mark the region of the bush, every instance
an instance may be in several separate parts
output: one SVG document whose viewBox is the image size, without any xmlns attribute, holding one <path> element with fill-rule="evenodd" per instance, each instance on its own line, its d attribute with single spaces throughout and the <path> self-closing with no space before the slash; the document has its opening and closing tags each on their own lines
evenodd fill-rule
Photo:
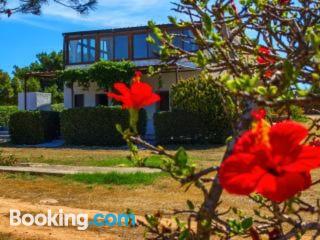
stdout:
<svg viewBox="0 0 320 240">
<path fill-rule="evenodd" d="M 74 145 L 99 146 L 116 146 L 125 144 L 120 133 L 116 129 L 115 125 L 118 123 L 125 129 L 129 126 L 129 112 L 123 110 L 119 107 L 102 107 L 76 108 L 62 111 L 61 116 L 61 132 L 63 137 L 67 144 Z M 139 132 L 141 135 L 145 135 L 146 123 L 146 114 L 145 110 L 140 111 Z"/>
<path fill-rule="evenodd" d="M 183 140 L 184 136 L 190 141 L 213 143 L 225 143 L 226 139 L 231 132 L 231 118 L 233 117 L 234 113 L 232 101 L 228 98 L 224 99 L 229 103 L 224 108 L 221 94 L 214 84 L 212 79 L 205 79 L 200 76 L 197 78 L 193 78 L 186 80 L 180 81 L 176 84 L 172 86 L 171 98 L 172 100 L 172 108 L 177 111 L 174 113 L 165 113 L 158 119 L 156 128 L 162 125 L 159 121 L 169 121 L 164 118 L 168 118 L 176 123 L 175 127 L 171 126 L 174 123 L 169 122 L 170 129 L 166 129 L 167 133 L 159 133 L 160 129 L 156 130 L 158 136 L 171 134 L 173 138 L 178 138 Z M 173 118 L 179 118 L 179 122 L 178 122 Z M 184 120 L 185 116 L 188 120 Z"/>
<path fill-rule="evenodd" d="M 183 111 L 175 111 L 171 112 L 162 112 L 156 113 L 154 118 L 155 132 L 156 142 L 159 144 L 167 144 L 196 143 L 200 144 L 209 143 L 213 143 L 218 144 L 225 143 L 225 138 L 227 137 L 227 133 L 225 128 L 217 129 L 213 131 L 207 126 L 205 121 L 197 114 Z"/>
<path fill-rule="evenodd" d="M 16 106 L 0 106 L 0 127 L 8 127 L 9 125 L 9 121 L 10 115 L 11 115 L 19 110 L 18 109 Z"/>
<path fill-rule="evenodd" d="M 16 144 L 37 144 L 41 143 L 55 139 L 59 136 L 59 112 L 35 111 L 21 111 L 11 115 L 9 123 L 9 129 L 11 137 L 11 141 Z"/>
</svg>

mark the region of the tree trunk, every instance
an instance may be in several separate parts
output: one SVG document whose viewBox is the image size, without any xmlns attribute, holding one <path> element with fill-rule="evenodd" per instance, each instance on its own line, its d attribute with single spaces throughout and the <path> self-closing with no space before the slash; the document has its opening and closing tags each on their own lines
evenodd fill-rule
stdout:
<svg viewBox="0 0 320 240">
<path fill-rule="evenodd" d="M 211 233 L 212 227 L 211 229 L 212 222 L 214 218 L 215 211 L 221 198 L 223 190 L 219 182 L 218 175 L 217 174 L 210 188 L 208 196 L 204 201 L 198 213 L 197 226 L 197 239 L 202 240 L 210 240 Z M 224 154 L 222 162 L 232 154 L 234 146 L 237 139 L 242 133 L 250 128 L 252 120 L 251 117 L 251 112 L 254 107 L 254 103 L 247 101 L 245 110 L 246 109 L 241 117 L 235 133 L 233 135 L 233 139 L 228 145 L 225 154 Z"/>
</svg>

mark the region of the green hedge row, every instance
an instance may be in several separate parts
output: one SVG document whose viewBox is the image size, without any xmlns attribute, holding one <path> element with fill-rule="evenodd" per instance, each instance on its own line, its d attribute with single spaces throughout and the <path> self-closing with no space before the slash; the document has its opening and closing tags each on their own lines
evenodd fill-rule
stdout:
<svg viewBox="0 0 320 240">
<path fill-rule="evenodd" d="M 0 127 L 7 127 L 9 126 L 9 122 L 10 116 L 11 115 L 19 110 L 18 109 L 16 106 L 0 106 Z"/>
<path fill-rule="evenodd" d="M 120 133 L 116 130 L 115 126 L 118 122 L 125 130 L 128 126 L 129 122 L 129 112 L 123 110 L 119 107 L 88 107 L 86 108 L 77 108 L 65 110 L 61 113 L 61 133 L 63 138 L 67 144 L 74 145 L 97 146 L 116 146 L 125 144 Z M 139 132 L 141 135 L 145 135 L 146 125 L 146 114 L 145 110 L 140 111 Z"/>
<path fill-rule="evenodd" d="M 10 116 L 9 125 L 9 129 L 12 143 L 19 144 L 37 144 L 52 140 L 58 138 L 59 134 L 59 112 L 35 111 L 21 111 L 15 113 Z"/>
<path fill-rule="evenodd" d="M 228 135 L 230 134 L 230 128 L 228 127 L 228 123 L 225 123 L 225 127 L 215 128 L 213 132 L 211 127 L 207 125 L 206 121 L 203 120 L 199 114 L 182 111 L 174 111 L 172 112 L 160 112 L 155 114 L 154 117 L 155 134 L 156 142 L 159 144 L 196 143 L 202 144 L 207 143 L 220 144 L 224 144 Z"/>
</svg>

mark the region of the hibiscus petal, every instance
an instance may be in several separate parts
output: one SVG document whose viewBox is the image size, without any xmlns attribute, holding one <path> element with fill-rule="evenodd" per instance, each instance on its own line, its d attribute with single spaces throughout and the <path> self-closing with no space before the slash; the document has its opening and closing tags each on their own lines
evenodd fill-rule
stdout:
<svg viewBox="0 0 320 240">
<path fill-rule="evenodd" d="M 126 96 L 130 96 L 130 89 L 125 85 L 127 84 L 121 83 L 115 83 L 114 85 L 114 89 L 116 89 L 121 95 Z"/>
<path fill-rule="evenodd" d="M 153 93 L 149 98 L 143 101 L 143 105 L 146 106 L 148 106 L 154 104 L 156 102 L 160 101 L 160 96 L 157 94 Z"/>
<path fill-rule="evenodd" d="M 260 179 L 265 173 L 265 171 L 257 165 L 255 160 L 255 156 L 251 154 L 240 153 L 238 154 L 233 154 L 223 162 L 220 168 L 219 173 L 219 179 L 224 189 L 230 193 L 243 195 L 247 195 L 253 192 L 256 187 L 256 185 Z"/>
<path fill-rule="evenodd" d="M 256 134 L 251 131 L 246 131 L 246 132 L 242 134 L 242 136 L 238 139 L 234 148 L 234 153 L 244 153 L 251 152 L 250 150 L 255 146 L 255 142 Z"/>
<path fill-rule="evenodd" d="M 298 193 L 310 187 L 311 183 L 311 175 L 307 171 L 303 173 L 284 173 L 283 175 L 277 176 L 268 173 L 263 176 L 259 182 L 255 191 L 258 193 L 271 200 L 279 203 L 289 199 L 296 195 Z"/>
<path fill-rule="evenodd" d="M 289 164 L 281 168 L 284 169 L 282 170 L 293 172 L 302 172 L 309 171 L 318 167 L 320 167 L 320 149 L 319 147 L 309 146 L 300 146 L 300 147 L 295 150 L 297 151 L 293 151 L 291 155 L 293 156 L 290 158 L 294 160 Z"/>
<path fill-rule="evenodd" d="M 132 84 L 131 89 L 132 100 L 135 108 L 142 108 L 146 105 L 144 105 L 144 101 L 145 101 L 151 97 L 153 93 L 152 91 L 152 87 L 149 84 L 140 82 L 136 82 Z"/>
<path fill-rule="evenodd" d="M 271 147 L 274 154 L 281 155 L 285 156 L 297 148 L 301 142 L 308 134 L 308 130 L 302 125 L 298 123 L 291 121 L 283 121 L 272 126 L 269 134 Z"/>
<path fill-rule="evenodd" d="M 116 100 L 117 101 L 122 101 L 123 97 L 124 96 L 120 95 L 110 92 L 107 92 L 107 96 L 110 98 L 112 98 Z"/>
</svg>

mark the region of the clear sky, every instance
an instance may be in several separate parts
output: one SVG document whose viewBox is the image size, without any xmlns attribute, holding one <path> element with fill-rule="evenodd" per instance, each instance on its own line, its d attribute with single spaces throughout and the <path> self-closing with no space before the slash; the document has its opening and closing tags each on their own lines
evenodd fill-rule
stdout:
<svg viewBox="0 0 320 240">
<path fill-rule="evenodd" d="M 0 69 L 11 73 L 14 65 L 25 66 L 35 60 L 35 54 L 42 52 L 49 52 L 53 50 L 59 51 L 63 48 L 62 32 L 100 29 L 146 25 L 147 21 L 151 19 L 158 23 L 167 23 L 167 16 L 174 13 L 171 11 L 172 5 L 170 0 L 98 0 L 97 9 L 86 16 L 81 16 L 72 10 L 56 4 L 52 4 L 44 7 L 43 12 L 41 16 L 22 15 L 13 15 L 9 18 L 4 17 L 0 19 Z"/>
</svg>

